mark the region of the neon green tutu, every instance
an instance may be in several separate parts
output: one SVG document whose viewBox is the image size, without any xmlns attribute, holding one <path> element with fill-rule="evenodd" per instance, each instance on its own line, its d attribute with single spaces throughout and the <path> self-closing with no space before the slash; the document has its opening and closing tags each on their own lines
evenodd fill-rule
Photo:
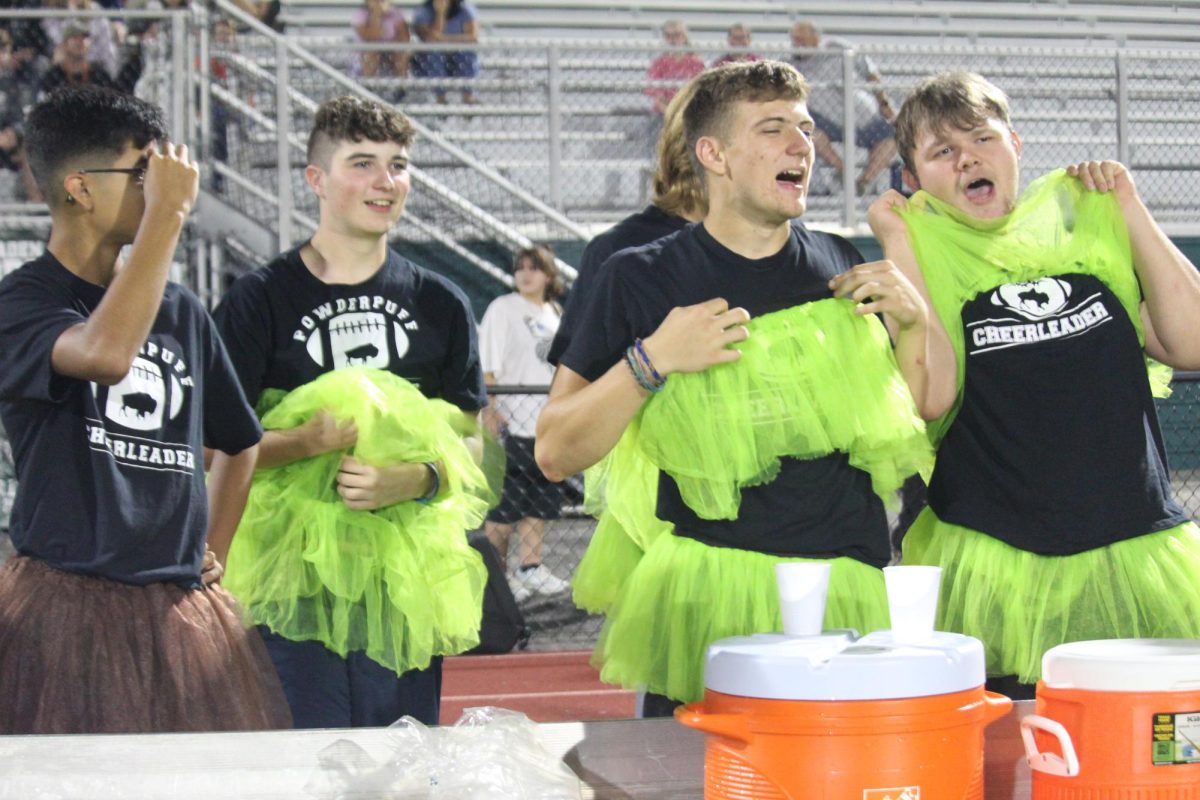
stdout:
<svg viewBox="0 0 1200 800">
<path fill-rule="evenodd" d="M 611 452 L 585 472 L 585 510 L 598 517 L 598 523 L 583 557 L 572 579 L 573 599 L 576 605 L 593 613 L 606 613 L 640 558 L 658 537 L 672 529 L 672 525 L 656 517 L 658 470 L 643 455 L 638 444 L 640 421 L 635 417 Z"/>
<path fill-rule="evenodd" d="M 336 475 L 343 452 L 334 452 L 256 473 L 245 512 L 231 548 L 224 585 L 240 599 L 252 620 L 291 640 L 316 640 L 343 657 L 352 651 L 363 651 L 373 660 L 399 674 L 428 666 L 433 656 L 463 652 L 477 644 L 486 571 L 476 551 L 469 546 L 464 532 L 482 523 L 489 499 L 486 481 L 461 438 L 471 425 L 460 410 L 444 401 L 427 399 L 408 381 L 385 371 L 350 367 L 330 372 L 282 397 L 262 418 L 266 429 L 290 429 L 306 421 L 319 409 L 333 409 L 340 420 L 354 419 L 359 435 L 351 454 L 364 463 L 375 465 L 440 461 L 445 466 L 441 493 L 432 503 L 403 502 L 370 512 L 347 509 L 335 490 Z"/>
<path fill-rule="evenodd" d="M 1023 682 L 1032 683 L 1040 679 L 1042 655 L 1050 648 L 1066 642 L 1115 638 L 1200 638 L 1200 530 L 1193 522 L 1068 556 L 1043 556 L 1025 551 L 973 530 L 943 522 L 927 507 L 909 530 L 903 542 L 903 564 L 940 565 L 943 570 L 938 629 L 969 634 L 984 642 L 989 675 L 1015 675 Z"/>
<path fill-rule="evenodd" d="M 853 302 L 829 298 L 751 319 L 749 339 L 737 345 L 743 356 L 738 362 L 715 366 L 701 372 L 671 375 L 664 389 L 642 407 L 640 445 L 649 460 L 676 480 L 685 503 L 703 519 L 737 519 L 742 488 L 768 483 L 778 475 L 781 457 L 816 458 L 837 451 L 847 453 L 852 465 L 870 474 L 874 491 L 888 504 L 895 505 L 895 492 L 907 477 L 915 473 L 928 475 L 933 455 L 909 390 L 897 366 L 885 327 L 877 318 L 855 315 Z"/>
<path fill-rule="evenodd" d="M 776 563 L 806 560 L 710 546 L 685 537 L 670 535 L 657 538 L 626 583 L 605 624 L 594 657 L 603 681 L 646 690 L 686 703 L 701 700 L 704 688 L 704 664 L 708 645 L 722 638 L 783 630 L 774 570 Z M 848 558 L 833 559 L 824 622 L 825 629 L 850 628 L 863 632 L 890 627 L 882 570 Z"/>
<path fill-rule="evenodd" d="M 993 219 L 975 219 L 922 191 L 915 193 L 901 214 L 906 223 L 911 243 L 936 311 L 953 345 L 957 361 L 958 397 L 949 412 L 927 425 L 932 440 L 939 443 L 955 417 L 961 403 L 965 361 L 961 308 L 978 294 L 1003 285 L 1072 273 L 1092 275 L 1109 287 L 1125 309 L 1143 345 L 1144 336 L 1139 309 L 1141 293 L 1134 269 L 1126 224 L 1113 194 L 1090 191 L 1079 181 L 1059 169 L 1031 183 L 1010 215 Z M 1147 357 L 1147 370 L 1152 392 L 1157 398 L 1170 395 L 1171 369 Z"/>
</svg>

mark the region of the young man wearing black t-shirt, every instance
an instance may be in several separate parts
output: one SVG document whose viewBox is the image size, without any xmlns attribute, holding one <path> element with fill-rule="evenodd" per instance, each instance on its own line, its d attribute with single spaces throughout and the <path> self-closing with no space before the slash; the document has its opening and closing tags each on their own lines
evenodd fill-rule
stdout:
<svg viewBox="0 0 1200 800">
<path fill-rule="evenodd" d="M 643 247 L 624 251 L 608 261 L 560 365 L 538 427 L 537 458 L 546 475 L 559 480 L 602 459 L 674 373 L 714 373 L 738 361 L 751 317 L 822 307 L 822 313 L 847 313 L 834 297 L 853 300 L 859 325 L 879 325 L 870 315 L 881 315 L 897 340 L 895 361 L 885 341 L 868 355 L 884 357 L 879 371 L 907 379 L 921 413 L 934 416 L 945 409 L 953 384 L 927 382 L 929 362 L 944 353 L 929 342 L 926 305 L 911 283 L 889 262 L 866 263 L 846 240 L 790 224 L 804 212 L 813 157 L 813 123 L 805 105 L 807 86 L 793 67 L 777 62 L 728 64 L 697 77 L 694 97 L 685 111 L 686 137 L 697 173 L 704 175 L 709 209 L 702 223 Z M 648 687 L 647 714 L 667 712 L 672 702 L 698 699 L 705 647 L 713 636 L 754 633 L 752 626 L 780 624 L 770 571 L 773 558 L 816 558 L 858 563 L 858 568 L 835 566 L 834 585 L 846 568 L 872 595 L 862 605 L 883 604 L 881 568 L 889 557 L 885 514 L 867 473 L 852 465 L 845 452 L 800 447 L 783 453 L 818 452 L 824 455 L 781 459 L 774 479 L 740 490 L 740 513 L 730 520 L 701 517 L 681 495 L 678 475 L 663 473 L 658 490 L 658 516 L 674 524 L 674 536 L 661 537 L 634 571 L 607 622 L 609 632 L 600 654 L 605 680 Z M 848 361 L 860 354 L 849 341 L 803 342 L 815 350 L 845 348 Z M 629 598 L 647 598 L 650 583 L 662 584 L 662 604 L 630 602 Z M 874 606 L 853 617 L 857 623 L 887 624 Z M 650 573 L 658 549 L 680 566 Z M 625 637 L 614 635 L 633 616 L 645 635 Z M 872 411 L 892 401 L 873 396 L 860 398 Z M 712 570 L 705 575 L 683 574 L 700 562 Z M 751 613 L 761 609 L 766 616 L 760 624 Z M 754 404 L 755 398 L 735 397 L 736 402 Z M 911 419 L 913 399 L 904 398 Z"/>
<path fill-rule="evenodd" d="M 942 624 L 984 640 L 993 687 L 1017 697 L 1032 697 L 1045 649 L 1086 638 L 1200 637 L 1200 533 L 1172 494 L 1146 357 L 1175 368 L 1200 369 L 1200 275 L 1152 219 L 1126 167 L 1114 161 L 1087 161 L 1036 180 L 1018 202 L 1020 139 L 1009 123 L 1007 98 L 997 87 L 972 73 L 947 73 L 926 79 L 911 92 L 896 122 L 908 182 L 921 191 L 909 203 L 894 192 L 882 200 L 897 207 L 880 238 L 888 257 L 917 264 L 964 367 L 955 412 L 930 425 L 940 442 L 926 510 L 910 530 L 904 545 L 904 561 L 943 566 Z"/>
<path fill-rule="evenodd" d="M 487 403 L 475 325 L 465 293 L 447 279 L 406 259 L 388 246 L 388 233 L 402 214 L 410 189 L 409 148 L 415 134 L 406 116 L 387 106 L 348 96 L 329 100 L 318 109 L 309 141 L 305 178 L 320 203 L 319 227 L 310 240 L 235 282 L 216 311 L 217 325 L 232 346 L 230 355 L 248 397 L 255 404 L 267 389 L 289 392 L 333 370 L 351 366 L 377 367 L 406 378 L 427 397 L 443 399 L 473 416 Z M 287 693 L 297 728 L 384 726 L 407 714 L 431 725 L 439 721 L 441 660 L 399 676 L 358 650 L 342 658 L 311 635 L 292 639 L 264 629 L 264 636 Z M 377 468 L 345 455 L 337 475 L 338 491 L 348 508 L 369 510 L 430 497 L 437 492 L 441 465 L 402 463 Z M 271 468 L 354 446 L 358 432 L 352 421 L 338 422 L 333 408 L 294 428 L 265 432 L 258 467 Z"/>
<path fill-rule="evenodd" d="M 286 703 L 257 634 L 242 627 L 233 599 L 214 583 L 222 570 L 209 550 L 226 548 L 244 507 L 261 431 L 207 313 L 189 291 L 166 280 L 175 248 L 198 191 L 198 168 L 185 145 L 168 143 L 160 110 L 132 97 L 96 88 L 61 89 L 30 113 L 27 138 L 32 171 L 51 209 L 52 229 L 46 253 L 0 282 L 0 415 L 12 442 L 19 486 L 10 523 L 17 554 L 0 572 L 0 731 L 7 733 L 90 733 L 188 731 L 287 727 Z M 204 445 L 215 449 L 205 502 Z"/>
</svg>

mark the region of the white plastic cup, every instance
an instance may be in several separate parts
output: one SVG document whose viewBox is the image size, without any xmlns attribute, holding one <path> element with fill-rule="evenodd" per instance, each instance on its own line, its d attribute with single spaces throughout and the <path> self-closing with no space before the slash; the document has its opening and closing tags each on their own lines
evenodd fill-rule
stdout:
<svg viewBox="0 0 1200 800">
<path fill-rule="evenodd" d="M 791 562 L 777 563 L 775 567 L 783 622 L 783 632 L 788 635 L 797 636 L 819 635 L 822 631 L 829 577 L 831 566 L 828 562 Z"/>
<path fill-rule="evenodd" d="M 888 566 L 884 570 L 893 639 L 898 643 L 914 644 L 929 640 L 934 631 L 939 595 L 942 568 L 937 566 Z"/>
</svg>

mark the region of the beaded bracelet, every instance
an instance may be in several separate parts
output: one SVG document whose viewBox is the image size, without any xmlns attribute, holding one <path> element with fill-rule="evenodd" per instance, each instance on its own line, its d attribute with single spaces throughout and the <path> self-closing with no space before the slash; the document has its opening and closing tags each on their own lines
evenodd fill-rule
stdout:
<svg viewBox="0 0 1200 800">
<path fill-rule="evenodd" d="M 659 374 L 654 367 L 645 350 L 643 344 L 642 338 L 635 338 L 634 346 L 639 356 L 650 374 L 651 379 L 660 386 L 665 383 L 665 377 Z"/>
<path fill-rule="evenodd" d="M 627 350 L 625 354 L 625 360 L 635 380 L 639 386 L 651 394 L 656 393 L 663 388 L 663 382 L 656 382 L 648 376 L 637 354 L 635 347 L 631 346 Z"/>
<path fill-rule="evenodd" d="M 423 462 L 423 465 L 432 473 L 432 485 L 430 490 L 424 495 L 414 498 L 415 501 L 422 504 L 429 504 L 436 498 L 441 488 L 441 478 L 440 473 L 435 462 Z"/>
</svg>

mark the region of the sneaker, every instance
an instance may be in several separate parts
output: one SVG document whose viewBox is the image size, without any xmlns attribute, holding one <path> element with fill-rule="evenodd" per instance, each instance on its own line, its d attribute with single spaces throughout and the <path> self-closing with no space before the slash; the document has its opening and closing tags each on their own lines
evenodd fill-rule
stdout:
<svg viewBox="0 0 1200 800">
<path fill-rule="evenodd" d="M 533 592 L 544 595 L 553 595 L 565 592 L 570 589 L 570 582 L 559 578 L 540 563 L 536 568 L 529 570 L 518 569 L 514 575 L 515 579 Z"/>
<path fill-rule="evenodd" d="M 515 600 L 519 604 L 525 603 L 532 597 L 533 593 L 532 589 L 514 576 L 508 576 L 508 583 Z"/>
</svg>

